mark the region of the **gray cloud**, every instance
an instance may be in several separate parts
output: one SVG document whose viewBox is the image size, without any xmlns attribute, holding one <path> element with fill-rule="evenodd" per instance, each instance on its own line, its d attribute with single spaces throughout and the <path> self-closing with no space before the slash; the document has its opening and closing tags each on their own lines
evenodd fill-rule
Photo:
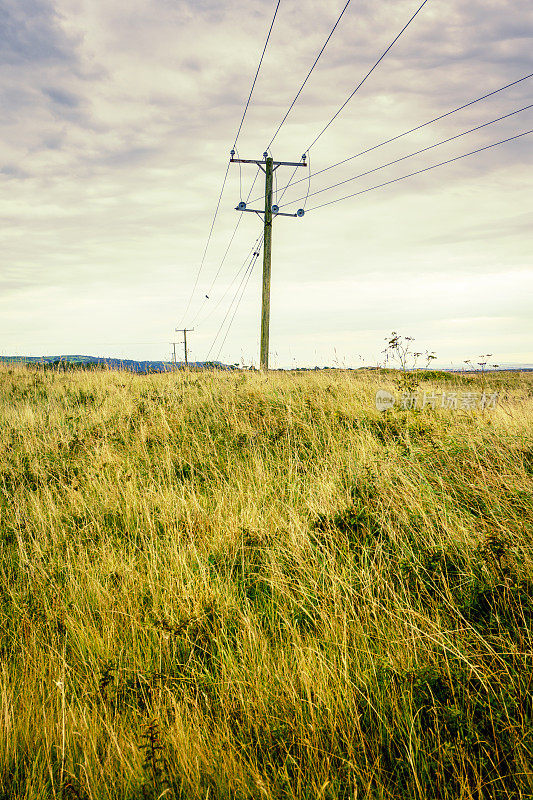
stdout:
<svg viewBox="0 0 533 800">
<path fill-rule="evenodd" d="M 24 170 L 17 166 L 8 164 L 0 167 L 0 173 L 9 178 L 16 179 L 20 179 L 22 180 L 30 176 Z"/>
<path fill-rule="evenodd" d="M 54 104 L 70 108 L 76 108 L 79 106 L 80 102 L 79 98 L 67 91 L 65 91 L 59 88 L 44 88 L 43 92 Z"/>
<path fill-rule="evenodd" d="M 72 56 L 71 44 L 61 29 L 58 16 L 51 2 L 44 0 L 2 0 L 0 7 L 1 20 L 0 29 L 0 64 L 19 66 L 29 62 L 45 64 L 68 61 Z"/>
</svg>

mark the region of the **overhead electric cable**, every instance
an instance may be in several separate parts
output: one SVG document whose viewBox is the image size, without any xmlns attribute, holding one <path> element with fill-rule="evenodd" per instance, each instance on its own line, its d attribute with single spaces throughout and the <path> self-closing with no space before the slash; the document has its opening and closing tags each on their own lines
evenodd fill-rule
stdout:
<svg viewBox="0 0 533 800">
<path fill-rule="evenodd" d="M 247 275 L 239 298 L 236 303 L 234 311 L 229 323 L 223 340 L 217 353 L 216 360 L 220 358 L 221 353 L 233 323 L 239 307 L 247 287 L 249 281 L 257 261 L 257 257 L 252 262 Z"/>
<path fill-rule="evenodd" d="M 235 139 L 233 147 L 235 148 L 237 143 L 252 96 L 263 60 L 278 11 L 281 0 L 278 0 L 272 21 L 268 33 L 265 43 L 251 88 L 237 133 Z"/>
<path fill-rule="evenodd" d="M 212 236 L 215 223 L 217 217 L 231 162 L 228 162 L 217 204 L 209 232 L 207 242 L 204 251 L 196 276 L 192 291 L 183 317 L 184 321 L 190 308 L 191 303 L 198 284 L 199 278 L 204 265 L 207 252 Z M 257 80 L 278 11 L 281 0 L 277 0 L 277 3 L 265 43 L 251 88 L 234 142 L 233 149 L 235 149 L 251 99 Z"/>
<path fill-rule="evenodd" d="M 533 77 L 533 72 L 521 78 L 471 101 L 404 132 L 357 153 L 307 176 L 294 182 L 291 179 L 288 184 L 280 190 L 285 192 L 289 185 L 295 186 L 297 184 L 308 180 L 308 177 L 314 177 L 359 157 L 408 135 L 475 104 L 494 95 L 523 81 Z M 264 197 L 259 197 L 251 201 L 253 203 L 260 201 Z"/>
<path fill-rule="evenodd" d="M 325 42 L 317 56 L 306 77 L 288 109 L 269 143 L 266 149 L 269 149 L 279 133 L 305 86 L 331 38 L 337 27 L 342 17 L 350 4 L 351 0 L 347 0 L 347 1 Z"/>
<path fill-rule="evenodd" d="M 305 151 L 308 155 L 311 149 L 321 137 L 361 87 L 394 45 L 429 0 L 424 0 L 416 11 L 393 40 L 352 92 L 347 99 L 320 132 L 306 149 Z M 295 169 L 290 179 L 284 190 L 282 197 L 291 184 L 296 171 Z"/>
<path fill-rule="evenodd" d="M 309 153 L 308 170 L 308 184 L 307 191 L 306 195 L 304 199 L 303 208 L 305 209 L 307 202 L 308 199 L 310 195 L 311 183 L 311 157 Z"/>
<path fill-rule="evenodd" d="M 431 170 L 436 168 L 459 160 L 508 142 L 515 140 L 533 133 L 533 129 L 477 149 L 467 153 L 448 159 L 444 161 L 391 180 L 385 182 L 337 199 L 319 205 L 308 210 L 307 213 L 329 205 L 337 203 L 355 196 L 361 195 L 408 178 Z"/>
<path fill-rule="evenodd" d="M 201 319 L 199 324 L 202 325 L 208 320 L 221 304 L 248 263 L 254 252 L 261 249 L 263 236 L 261 234 L 255 241 L 253 245 L 250 249 L 241 265 L 236 272 L 233 278 L 226 288 L 224 292 L 214 306 L 208 310 L 207 314 Z"/>
<path fill-rule="evenodd" d="M 221 323 L 210 347 L 206 356 L 206 361 L 208 360 L 217 340 L 220 335 L 232 309 L 233 305 L 236 301 L 248 273 L 253 267 L 259 256 L 261 247 L 259 247 L 253 254 L 247 266 L 240 283 L 229 305 L 225 315 Z"/>
<path fill-rule="evenodd" d="M 239 200 L 242 200 L 242 171 L 241 167 L 242 167 L 240 160 L 239 161 Z M 240 159 L 239 153 L 236 147 L 235 147 L 237 158 Z"/>
<path fill-rule="evenodd" d="M 202 312 L 206 304 L 210 297 L 213 285 L 226 259 L 242 219 L 243 214 L 240 214 L 237 221 L 219 266 L 211 285 L 208 289 L 201 304 L 192 320 L 190 324 L 194 325 Z"/>
<path fill-rule="evenodd" d="M 190 324 L 193 325 L 205 307 L 207 300 L 209 300 L 212 290 L 224 264 L 234 239 L 243 216 L 243 211 L 239 215 L 233 231 L 223 256 L 220 262 L 216 273 L 211 282 L 200 307 Z M 260 170 L 259 166 L 247 196 L 246 203 L 248 203 L 259 174 L 261 170 Z"/>
<path fill-rule="evenodd" d="M 397 35 L 352 92 L 346 100 L 332 117 L 307 148 L 306 153 L 312 148 L 342 111 L 380 63 L 416 17 L 429 0 L 424 0 L 415 12 Z"/>
<path fill-rule="evenodd" d="M 298 167 L 295 167 L 291 176 L 291 177 L 285 187 L 283 187 L 283 190 L 278 201 L 278 206 L 279 204 L 283 198 L 287 190 L 291 185 L 294 177 L 297 171 Z M 260 198 L 257 199 L 263 200 L 264 196 Z M 298 181 L 294 183 L 297 183 L 301 181 Z M 253 201 L 251 202 L 255 202 L 257 201 Z"/>
<path fill-rule="evenodd" d="M 208 249 L 212 236 L 213 231 L 227 179 L 231 162 L 229 160 L 228 163 L 222 184 L 215 211 L 211 224 L 207 240 L 199 267 L 196 276 L 194 284 L 182 319 L 185 320 L 186 317 L 191 305 L 193 297 L 197 287 L 200 275 L 204 265 Z"/>
<path fill-rule="evenodd" d="M 284 204 L 280 208 L 293 203 L 297 203 L 302 200 L 306 201 L 308 197 L 311 197 L 337 187 L 385 168 L 440 146 L 474 132 L 529 109 L 533 108 L 533 104 L 530 104 L 493 120 L 487 122 L 426 147 L 366 171 L 324 188 L 308 194 L 305 196 Z"/>
</svg>

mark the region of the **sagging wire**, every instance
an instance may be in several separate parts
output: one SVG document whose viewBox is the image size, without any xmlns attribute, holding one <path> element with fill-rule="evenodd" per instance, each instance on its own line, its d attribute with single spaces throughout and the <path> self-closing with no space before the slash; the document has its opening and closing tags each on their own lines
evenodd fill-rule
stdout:
<svg viewBox="0 0 533 800">
<path fill-rule="evenodd" d="M 216 342 L 219 337 L 228 318 L 234 304 L 237 299 L 245 281 L 248 282 L 249 276 L 260 254 L 263 242 L 263 235 L 260 238 L 260 245 L 255 249 L 248 265 L 244 273 L 240 283 L 222 321 L 210 347 L 205 359 L 207 362 Z M 236 311 L 235 311 L 227 331 L 226 332 L 226 337 L 235 315 Z M 242 293 L 237 303 L 237 308 L 242 298 Z"/>
<path fill-rule="evenodd" d="M 322 204 L 309 209 L 307 213 L 342 201 L 390 185 L 448 164 L 511 141 L 533 134 L 533 129 L 532 129 L 482 147 L 427 167 L 399 177 L 351 194 Z"/>
<path fill-rule="evenodd" d="M 189 297 L 183 317 L 183 324 L 184 324 L 192 302 L 206 258 L 208 249 L 210 244 L 222 197 L 226 185 L 230 164 L 232 162 L 228 162 L 214 214 L 209 231 L 206 244 L 203 253 L 195 278 L 192 290 Z M 277 0 L 276 6 L 259 62 L 245 106 L 242 116 L 235 138 L 233 148 L 234 150 L 237 144 L 251 100 L 252 96 L 259 74 L 278 12 L 281 0 Z"/>
<path fill-rule="evenodd" d="M 261 248 L 263 235 L 260 235 L 255 241 L 253 247 L 248 252 L 243 262 L 235 274 L 230 284 L 229 283 L 224 292 L 218 301 L 199 322 L 200 325 L 206 322 L 220 306 L 237 279 L 248 263 L 254 252 Z"/>
<path fill-rule="evenodd" d="M 237 302 L 232 316 L 228 326 L 223 340 L 217 353 L 216 360 L 220 358 L 221 353 L 234 320 L 248 284 L 256 263 L 258 259 L 260 252 L 256 252 L 245 277 L 244 282 L 240 296 Z"/>
<path fill-rule="evenodd" d="M 303 205 L 304 210 L 305 210 L 306 204 L 310 193 L 311 183 L 311 157 L 309 153 L 308 156 L 308 184 L 307 191 Z"/>
<path fill-rule="evenodd" d="M 238 149 L 235 147 L 236 154 L 238 159 L 239 159 L 238 163 L 239 167 L 239 198 L 242 202 L 242 165 L 240 161 L 240 157 Z"/>
<path fill-rule="evenodd" d="M 343 110 L 386 56 L 417 16 L 429 0 L 424 0 L 393 40 L 388 46 L 351 93 L 346 100 L 317 135 L 307 148 L 307 153 L 313 147 Z"/>
<path fill-rule="evenodd" d="M 314 192 L 309 195 L 309 189 L 306 197 L 313 196 L 319 194 L 350 182 L 359 178 L 364 177 L 375 172 L 431 150 L 482 129 L 527 110 L 533 108 L 533 104 L 517 109 L 507 114 L 479 125 L 472 128 L 406 155 L 393 160 L 356 175 Z M 299 202 L 304 198 L 299 198 L 290 202 Z"/>
<path fill-rule="evenodd" d="M 524 76 L 510 83 L 470 101 L 416 126 L 381 142 L 322 169 L 312 174 L 312 178 L 362 156 L 372 151 L 380 148 L 410 134 L 418 131 L 436 122 L 441 120 L 497 94 L 505 90 L 533 77 L 533 73 Z M 292 187 L 307 180 L 307 176 L 292 182 Z M 254 203 L 264 198 L 262 196 L 250 202 Z"/>
<path fill-rule="evenodd" d="M 229 160 L 223 180 L 218 199 L 208 235 L 207 240 L 199 266 L 196 275 L 193 287 L 189 297 L 187 305 L 183 316 L 183 320 L 182 324 L 184 324 L 192 302 L 206 258 L 210 242 L 212 237 L 215 224 L 226 184 L 231 162 Z"/>
<path fill-rule="evenodd" d="M 205 295 L 201 305 L 191 322 L 191 325 L 195 323 L 197 319 L 201 314 L 210 298 L 214 285 L 221 271 L 222 267 L 225 262 L 243 216 L 243 211 L 239 215 L 239 216 L 230 239 L 223 256 L 220 262 L 216 273 L 212 280 L 210 285 Z M 246 203 L 248 203 L 252 192 L 260 172 L 259 166 L 247 196 Z M 204 319 L 200 321 L 200 324 L 211 315 L 209 314 Z"/>
</svg>

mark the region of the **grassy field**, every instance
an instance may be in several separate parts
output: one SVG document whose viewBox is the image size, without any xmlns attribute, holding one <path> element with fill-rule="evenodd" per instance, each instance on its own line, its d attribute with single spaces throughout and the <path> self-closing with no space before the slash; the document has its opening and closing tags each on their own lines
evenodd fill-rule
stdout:
<svg viewBox="0 0 533 800">
<path fill-rule="evenodd" d="M 376 412 L 375 389 L 393 387 L 392 374 L 327 372 L 303 374 L 197 373 L 148 376 L 106 372 L 55 373 L 18 368 L 0 369 L 0 514 L 1 536 L 0 593 L 0 798 L 11 800 L 57 798 L 76 800 L 181 798 L 188 800 L 286 800 L 533 798 L 533 376 L 502 374 L 485 379 L 503 394 L 497 410 L 467 412 L 438 410 Z M 434 389 L 477 390 L 480 378 L 433 375 Z"/>
</svg>

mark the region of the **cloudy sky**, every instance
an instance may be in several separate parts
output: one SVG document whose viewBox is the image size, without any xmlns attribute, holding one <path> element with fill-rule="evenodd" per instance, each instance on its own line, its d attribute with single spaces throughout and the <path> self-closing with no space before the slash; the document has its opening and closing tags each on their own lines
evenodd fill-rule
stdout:
<svg viewBox="0 0 533 800">
<path fill-rule="evenodd" d="M 272 0 L 133 0 L 120 4 L 94 0 L 0 0 L 1 140 L 0 354 L 78 353 L 139 358 L 168 358 L 175 327 L 195 327 L 189 338 L 193 359 L 258 362 L 261 258 L 256 265 L 234 316 L 233 300 L 262 223 L 254 214 L 239 215 L 233 208 L 249 192 L 256 168 L 231 166 L 207 255 L 198 273 L 231 148 L 276 5 Z M 310 189 L 304 218 L 277 218 L 274 227 L 272 279 L 271 356 L 273 366 L 375 363 L 391 330 L 415 337 L 418 348 L 435 350 L 441 363 L 456 363 L 489 352 L 497 362 L 532 362 L 532 134 L 447 165 L 316 210 L 316 206 L 533 129 L 531 108 L 433 149 L 316 195 L 312 193 L 533 104 L 533 77 L 425 128 L 289 188 L 282 201 L 293 212 Z M 533 8 L 530 0 L 430 0 L 311 151 L 311 172 L 319 171 L 533 72 Z M 297 160 L 419 6 L 421 0 L 352 0 L 318 64 L 271 148 L 278 160 Z M 346 0 L 282 0 L 237 146 L 242 158 L 260 158 L 341 11 Z M 293 170 L 277 169 L 278 197 Z M 219 266 L 240 216 L 240 222 L 225 261 Z M 262 196 L 259 178 L 250 200 Z M 198 285 L 185 314 L 197 275 Z"/>
</svg>

